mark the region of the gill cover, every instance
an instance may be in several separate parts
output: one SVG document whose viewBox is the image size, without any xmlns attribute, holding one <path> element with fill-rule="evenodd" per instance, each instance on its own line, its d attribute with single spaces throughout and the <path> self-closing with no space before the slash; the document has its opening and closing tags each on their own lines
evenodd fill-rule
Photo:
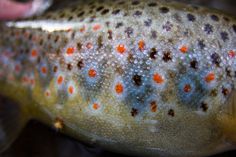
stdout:
<svg viewBox="0 0 236 157">
<path fill-rule="evenodd" d="M 12 101 L 5 97 L 1 96 L 0 97 L 0 153 L 1 153 L 9 147 L 10 145 L 16 138 L 24 127 L 26 123 L 28 118 L 27 118 L 23 115 L 23 111 L 20 105 L 19 106 L 16 102 Z"/>
</svg>

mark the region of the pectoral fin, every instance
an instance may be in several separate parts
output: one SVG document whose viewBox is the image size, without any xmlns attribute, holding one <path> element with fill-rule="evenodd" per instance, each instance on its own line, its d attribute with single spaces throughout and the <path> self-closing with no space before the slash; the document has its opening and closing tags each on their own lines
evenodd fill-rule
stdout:
<svg viewBox="0 0 236 157">
<path fill-rule="evenodd" d="M 0 153 L 7 149 L 10 145 L 16 138 L 24 127 L 28 119 L 23 114 L 23 112 L 21 106 L 15 102 L 10 100 L 10 99 L 0 96 Z"/>
</svg>

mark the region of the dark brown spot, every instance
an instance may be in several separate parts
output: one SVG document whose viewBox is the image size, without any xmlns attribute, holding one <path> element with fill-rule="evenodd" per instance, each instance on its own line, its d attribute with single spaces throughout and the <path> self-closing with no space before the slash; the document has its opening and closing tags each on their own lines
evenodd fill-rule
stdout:
<svg viewBox="0 0 236 157">
<path fill-rule="evenodd" d="M 107 14 L 109 11 L 109 9 L 105 9 L 100 13 L 103 15 Z"/>
<path fill-rule="evenodd" d="M 53 67 L 53 71 L 55 74 L 58 70 L 58 67 L 56 66 Z"/>
<path fill-rule="evenodd" d="M 141 76 L 136 74 L 136 75 L 133 76 L 133 81 L 136 86 L 141 86 L 142 84 L 142 80 Z"/>
<path fill-rule="evenodd" d="M 213 91 L 212 89 L 210 94 L 212 97 L 216 97 L 218 94 L 218 93 L 217 89 L 213 89 Z"/>
<path fill-rule="evenodd" d="M 171 60 L 172 60 L 171 52 L 167 51 L 165 53 L 164 51 L 163 58 L 162 59 L 166 62 L 170 61 Z"/>
<path fill-rule="evenodd" d="M 116 9 L 118 10 L 115 10 L 111 13 L 114 15 L 116 15 L 120 13 L 120 9 Z"/>
<path fill-rule="evenodd" d="M 228 91 L 230 90 L 224 87 L 222 89 L 222 94 L 225 96 L 229 95 L 230 92 Z"/>
<path fill-rule="evenodd" d="M 132 2 L 132 5 L 137 5 L 141 3 L 137 0 L 136 0 Z"/>
<path fill-rule="evenodd" d="M 173 109 L 171 109 L 168 111 L 168 115 L 174 117 L 175 115 L 175 113 Z"/>
<path fill-rule="evenodd" d="M 138 112 L 138 110 L 134 108 L 132 108 L 131 113 L 132 118 L 133 117 L 137 116 Z"/>
<path fill-rule="evenodd" d="M 160 9 L 159 7 L 160 12 L 164 14 L 169 12 L 169 8 L 165 7 L 161 7 Z"/>
<path fill-rule="evenodd" d="M 200 107 L 202 110 L 202 111 L 206 112 L 207 111 L 209 107 L 208 107 L 207 103 L 203 102 L 202 102 L 200 106 Z"/>
<path fill-rule="evenodd" d="M 232 77 L 231 71 L 232 72 L 230 68 L 231 67 L 226 67 L 225 72 L 226 70 L 226 76 L 228 77 Z"/>
<path fill-rule="evenodd" d="M 99 36 L 97 40 L 98 48 L 99 50 L 103 45 L 103 40 L 102 36 Z"/>
<path fill-rule="evenodd" d="M 148 4 L 149 7 L 153 7 L 157 6 L 157 3 L 153 2 Z"/>
<path fill-rule="evenodd" d="M 79 17 L 83 16 L 85 12 L 83 11 L 81 12 L 76 16 Z"/>
<path fill-rule="evenodd" d="M 115 27 L 115 28 L 119 28 L 123 26 L 123 23 L 122 22 L 118 22 Z"/>
<path fill-rule="evenodd" d="M 236 26 L 235 23 L 232 27 L 234 32 L 236 33 Z"/>
<path fill-rule="evenodd" d="M 141 16 L 142 14 L 142 12 L 140 11 L 135 11 L 133 15 L 136 16 Z"/>
<path fill-rule="evenodd" d="M 190 67 L 194 69 L 198 69 L 198 62 L 196 60 L 192 60 L 190 63 Z"/>
<path fill-rule="evenodd" d="M 79 41 L 77 44 L 77 49 L 79 52 L 82 48 L 82 45 Z"/>
<path fill-rule="evenodd" d="M 102 6 L 99 7 L 95 10 L 98 11 L 98 12 L 102 10 L 103 9 L 105 8 Z"/>
<path fill-rule="evenodd" d="M 152 59 L 156 59 L 157 52 L 156 48 L 152 48 L 150 52 L 150 58 Z"/>
<path fill-rule="evenodd" d="M 73 67 L 71 63 L 70 63 L 68 65 L 67 63 L 67 68 L 70 72 L 73 68 Z"/>
<path fill-rule="evenodd" d="M 111 40 L 112 40 L 112 30 L 108 30 L 108 39 Z"/>
<path fill-rule="evenodd" d="M 219 17 L 216 15 L 211 15 L 211 19 L 214 21 L 219 21 Z"/>
<path fill-rule="evenodd" d="M 78 61 L 77 65 L 78 69 L 82 69 L 84 66 L 83 60 L 79 60 L 81 61 Z"/>
</svg>

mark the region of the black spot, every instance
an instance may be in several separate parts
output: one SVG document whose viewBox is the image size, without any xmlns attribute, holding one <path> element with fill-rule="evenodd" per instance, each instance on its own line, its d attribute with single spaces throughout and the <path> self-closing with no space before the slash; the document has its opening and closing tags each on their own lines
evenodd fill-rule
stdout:
<svg viewBox="0 0 236 157">
<path fill-rule="evenodd" d="M 159 7 L 160 12 L 164 14 L 169 12 L 169 8 L 165 7 L 161 7 L 160 9 Z"/>
<path fill-rule="evenodd" d="M 232 27 L 234 32 L 236 33 L 236 25 L 233 25 Z"/>
<path fill-rule="evenodd" d="M 220 35 L 221 35 L 221 39 L 225 42 L 230 39 L 229 38 L 229 37 L 227 32 L 221 32 Z"/>
<path fill-rule="evenodd" d="M 70 64 L 67 64 L 67 68 L 70 72 L 73 68 L 72 64 L 68 63 Z"/>
<path fill-rule="evenodd" d="M 132 108 L 131 112 L 131 116 L 134 117 L 138 114 L 138 110 L 134 108 Z"/>
<path fill-rule="evenodd" d="M 150 58 L 152 59 L 156 59 L 156 56 L 157 52 L 156 48 L 152 48 L 150 52 Z"/>
<path fill-rule="evenodd" d="M 133 33 L 133 28 L 131 27 L 127 27 L 125 30 L 125 32 L 129 38 Z"/>
<path fill-rule="evenodd" d="M 136 0 L 132 2 L 132 5 L 137 5 L 141 3 L 137 0 Z"/>
<path fill-rule="evenodd" d="M 209 108 L 207 103 L 203 102 L 202 102 L 200 106 L 200 107 L 202 110 L 202 111 L 206 112 L 208 109 Z"/>
<path fill-rule="evenodd" d="M 166 62 L 170 61 L 171 60 L 172 60 L 171 52 L 167 51 L 165 53 L 164 51 L 163 58 L 162 59 Z"/>
<path fill-rule="evenodd" d="M 198 40 L 198 45 L 200 49 L 204 49 L 206 46 L 204 42 L 204 40 Z"/>
<path fill-rule="evenodd" d="M 204 29 L 204 31 L 208 34 L 214 33 L 213 32 L 213 26 L 209 24 L 205 24 Z"/>
<path fill-rule="evenodd" d="M 217 89 L 213 89 L 213 91 L 212 89 L 210 94 L 212 97 L 216 97 L 218 94 L 218 90 Z"/>
<path fill-rule="evenodd" d="M 221 62 L 221 59 L 219 54 L 215 53 L 214 52 L 211 56 L 211 57 L 213 64 L 214 64 L 219 67 Z"/>
<path fill-rule="evenodd" d="M 231 20 L 227 17 L 223 17 L 223 19 L 227 22 L 229 22 Z"/>
<path fill-rule="evenodd" d="M 144 21 L 144 25 L 148 27 L 150 27 L 152 23 L 152 20 L 150 19 L 148 19 Z"/>
<path fill-rule="evenodd" d="M 194 69 L 198 69 L 198 62 L 196 60 L 192 60 L 190 63 L 190 67 Z"/>
<path fill-rule="evenodd" d="M 187 17 L 189 21 L 193 22 L 197 19 L 196 18 L 195 16 L 191 14 L 187 14 Z"/>
<path fill-rule="evenodd" d="M 136 12 L 132 15 L 137 16 L 141 16 L 142 14 L 142 12 L 140 11 L 134 11 Z"/>
<path fill-rule="evenodd" d="M 101 6 L 97 8 L 96 11 L 100 11 L 105 7 Z"/>
<path fill-rule="evenodd" d="M 175 113 L 173 109 L 171 109 L 168 111 L 168 115 L 174 117 L 175 115 Z"/>
<path fill-rule="evenodd" d="M 157 6 L 157 3 L 153 2 L 154 3 L 149 3 L 148 5 L 149 7 L 153 7 Z"/>
<path fill-rule="evenodd" d="M 216 15 L 211 15 L 211 19 L 214 21 L 219 21 L 219 17 Z"/>
<path fill-rule="evenodd" d="M 227 78 L 228 77 L 232 77 L 231 72 L 232 72 L 230 68 L 231 67 L 226 67 L 225 71 L 226 73 Z"/>
<path fill-rule="evenodd" d="M 136 86 L 141 86 L 142 84 L 142 80 L 141 76 L 136 74 L 136 75 L 133 76 L 133 81 Z"/>
<path fill-rule="evenodd" d="M 229 95 L 230 92 L 229 89 L 228 89 L 224 87 L 222 89 L 222 94 L 225 96 Z"/>
<path fill-rule="evenodd" d="M 151 33 L 151 38 L 156 39 L 157 37 L 157 32 L 154 30 L 152 30 Z"/>
<path fill-rule="evenodd" d="M 115 27 L 115 28 L 119 28 L 123 26 L 123 23 L 122 22 L 118 22 Z"/>
<path fill-rule="evenodd" d="M 120 9 L 116 9 L 118 10 L 115 10 L 111 13 L 114 15 L 116 15 L 120 13 Z"/>
<path fill-rule="evenodd" d="M 81 61 L 78 61 L 77 65 L 78 69 L 82 69 L 84 66 L 83 60 L 79 60 Z"/>
<path fill-rule="evenodd" d="M 172 29 L 173 25 L 170 21 L 168 21 L 163 25 L 163 29 L 167 30 L 165 31 L 170 31 Z"/>
<path fill-rule="evenodd" d="M 109 11 L 109 9 L 105 9 L 100 13 L 103 15 L 107 14 Z"/>
<path fill-rule="evenodd" d="M 73 18 L 73 16 L 70 16 L 68 19 L 68 21 L 71 21 Z"/>
</svg>

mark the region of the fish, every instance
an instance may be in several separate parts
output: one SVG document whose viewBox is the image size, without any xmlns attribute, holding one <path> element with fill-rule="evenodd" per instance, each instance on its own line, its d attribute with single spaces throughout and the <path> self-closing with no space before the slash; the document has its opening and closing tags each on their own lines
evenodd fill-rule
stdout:
<svg viewBox="0 0 236 157">
<path fill-rule="evenodd" d="M 3 100 L 1 104 L 0 117 L 1 121 L 0 134 L 0 153 L 7 149 L 30 119 L 36 119 L 57 130 L 85 143 L 92 144 L 111 151 L 124 154 L 149 157 L 153 156 L 184 157 L 191 156 L 196 157 L 207 156 L 221 152 L 234 149 L 236 141 L 236 109 L 235 105 L 236 55 L 236 24 L 235 17 L 213 9 L 167 0 L 134 0 L 130 1 L 120 0 L 108 1 L 110 0 L 94 1 L 79 1 L 68 7 L 59 8 L 46 12 L 40 16 L 36 16 L 22 20 L 2 22 L 0 26 L 0 94 Z M 13 103 L 3 103 L 9 101 Z"/>
</svg>

